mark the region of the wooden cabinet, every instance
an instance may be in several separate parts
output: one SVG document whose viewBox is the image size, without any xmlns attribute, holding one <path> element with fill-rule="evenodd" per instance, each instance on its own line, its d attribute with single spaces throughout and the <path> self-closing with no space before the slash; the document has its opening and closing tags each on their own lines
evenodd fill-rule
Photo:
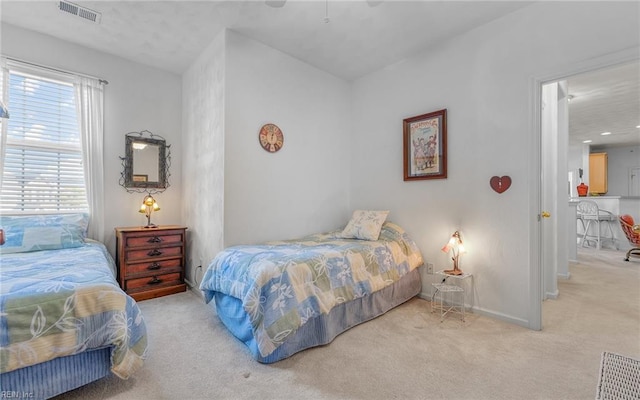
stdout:
<svg viewBox="0 0 640 400">
<path fill-rule="evenodd" d="M 606 194 L 608 189 L 607 186 L 607 175 L 608 173 L 607 168 L 608 162 L 607 153 L 591 153 L 589 156 L 589 192 L 595 194 Z"/>
<path fill-rule="evenodd" d="M 118 281 L 122 289 L 136 300 L 143 300 L 186 291 L 186 285 L 184 279 L 186 248 L 186 227 L 168 225 L 155 228 L 130 227 L 126 228 L 115 228 L 116 236 L 116 258 Z"/>
</svg>

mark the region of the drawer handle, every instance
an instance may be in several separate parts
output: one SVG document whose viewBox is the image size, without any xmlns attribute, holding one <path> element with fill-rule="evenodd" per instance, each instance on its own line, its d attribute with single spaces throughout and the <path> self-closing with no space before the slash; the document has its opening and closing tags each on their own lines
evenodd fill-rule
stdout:
<svg viewBox="0 0 640 400">
<path fill-rule="evenodd" d="M 161 265 L 159 263 L 155 262 L 154 262 L 148 266 L 147 269 L 150 270 L 157 270 L 161 268 Z"/>
<path fill-rule="evenodd" d="M 146 254 L 149 256 L 158 256 L 162 254 L 162 252 L 157 249 L 153 249 Z"/>
<path fill-rule="evenodd" d="M 160 284 L 162 281 L 162 279 L 160 279 L 156 276 L 152 276 L 154 277 L 147 283 L 150 285 Z"/>
<path fill-rule="evenodd" d="M 162 242 L 162 238 L 161 238 L 157 236 L 153 236 L 147 241 L 150 243 L 158 243 Z"/>
</svg>

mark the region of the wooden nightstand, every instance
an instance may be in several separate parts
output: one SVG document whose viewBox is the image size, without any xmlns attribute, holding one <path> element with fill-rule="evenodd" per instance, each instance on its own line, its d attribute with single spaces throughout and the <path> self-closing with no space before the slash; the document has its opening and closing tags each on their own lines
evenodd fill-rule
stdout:
<svg viewBox="0 0 640 400">
<path fill-rule="evenodd" d="M 186 247 L 186 227 L 174 225 L 166 225 L 155 228 L 127 227 L 115 228 L 116 236 L 116 260 L 118 281 L 122 289 L 133 298 L 138 301 L 186 291 L 186 286 L 184 282 Z"/>
</svg>

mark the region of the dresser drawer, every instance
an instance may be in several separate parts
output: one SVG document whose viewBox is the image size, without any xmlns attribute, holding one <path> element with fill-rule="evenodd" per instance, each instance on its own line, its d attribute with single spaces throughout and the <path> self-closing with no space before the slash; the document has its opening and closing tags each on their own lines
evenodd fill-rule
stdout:
<svg viewBox="0 0 640 400">
<path fill-rule="evenodd" d="M 140 260 L 144 260 L 165 257 L 173 257 L 182 256 L 183 246 L 175 246 L 173 247 L 161 247 L 148 249 L 130 250 L 125 250 L 125 261 L 129 263 Z"/>
<path fill-rule="evenodd" d="M 125 279 L 134 276 L 144 276 L 178 271 L 182 270 L 182 258 L 173 258 L 175 259 L 152 261 L 148 261 L 140 263 L 132 263 L 125 265 Z"/>
<path fill-rule="evenodd" d="M 115 228 L 116 236 L 116 251 L 117 279 L 122 289 L 137 301 L 183 292 L 187 289 L 184 281 L 186 254 L 186 227 L 175 225 L 167 225 L 155 228 L 131 227 Z"/>
<path fill-rule="evenodd" d="M 160 287 L 169 285 L 177 285 L 182 283 L 181 275 L 178 271 L 178 273 L 173 273 L 161 275 L 155 275 L 147 277 L 126 280 L 126 291 L 131 291 L 151 289 L 156 287 Z"/>
<path fill-rule="evenodd" d="M 128 248 L 145 247 L 157 245 L 165 245 L 178 244 L 182 243 L 183 239 L 183 235 L 179 233 L 174 234 L 152 234 L 141 236 L 127 236 L 124 245 Z"/>
</svg>

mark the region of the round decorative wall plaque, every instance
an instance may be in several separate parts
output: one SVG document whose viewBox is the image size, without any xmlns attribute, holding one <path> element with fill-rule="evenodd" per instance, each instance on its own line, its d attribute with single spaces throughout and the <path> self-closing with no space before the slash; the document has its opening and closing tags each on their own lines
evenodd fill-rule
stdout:
<svg viewBox="0 0 640 400">
<path fill-rule="evenodd" d="M 259 140 L 262 147 L 267 151 L 271 153 L 277 152 L 279 150 L 283 147 L 284 140 L 284 136 L 282 132 L 279 127 L 274 124 L 266 124 L 260 129 L 259 136 Z"/>
</svg>

